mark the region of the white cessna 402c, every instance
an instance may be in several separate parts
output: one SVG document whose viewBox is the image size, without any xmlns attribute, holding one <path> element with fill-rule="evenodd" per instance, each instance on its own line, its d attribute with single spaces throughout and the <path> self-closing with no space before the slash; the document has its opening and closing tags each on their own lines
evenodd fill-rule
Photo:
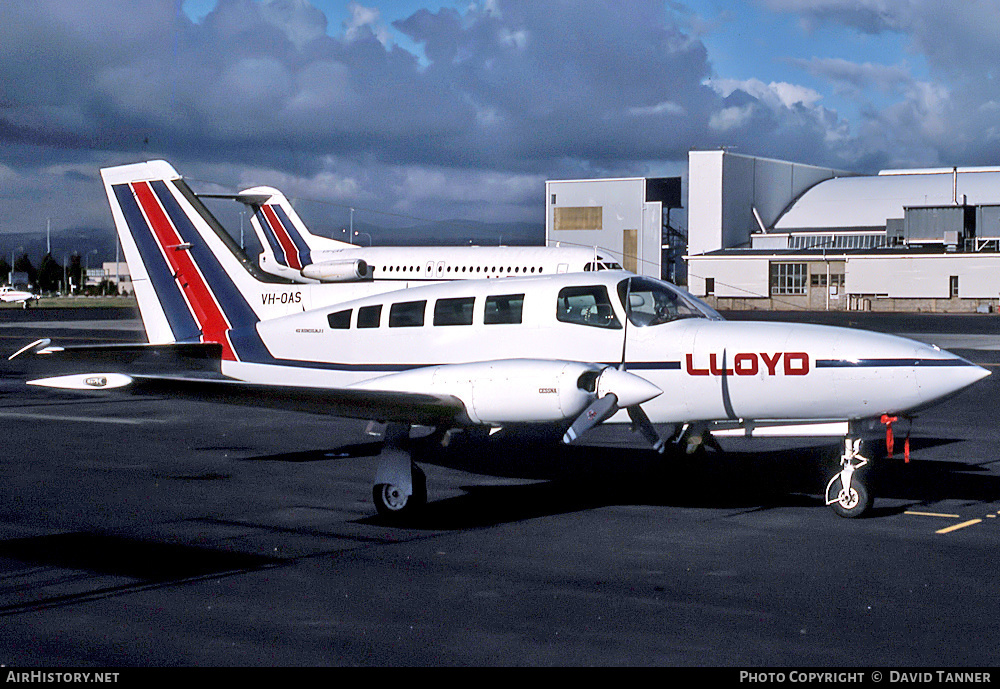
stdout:
<svg viewBox="0 0 1000 689">
<path fill-rule="evenodd" d="M 945 398 L 988 375 L 986 370 L 940 349 L 901 338 L 862 331 L 792 323 L 727 322 L 706 305 L 670 284 L 616 270 L 493 280 L 453 281 L 386 292 L 352 293 L 351 284 L 292 286 L 261 281 L 224 231 L 168 164 L 153 162 L 101 170 L 150 344 L 112 347 L 58 347 L 43 339 L 20 351 L 71 356 L 78 362 L 103 352 L 106 363 L 79 374 L 35 380 L 31 384 L 67 389 L 128 391 L 315 412 L 387 423 L 373 494 L 378 512 L 401 517 L 426 502 L 425 479 L 408 452 L 411 425 L 433 426 L 445 438 L 457 428 L 553 424 L 566 431 L 562 441 L 571 444 L 600 422 L 628 422 L 657 450 L 669 442 L 694 447 L 715 431 L 739 429 L 747 436 L 766 433 L 835 434 L 846 438 L 843 457 L 827 488 L 827 501 L 841 516 L 859 516 L 872 504 L 872 496 L 857 468 L 866 463 L 855 437 L 861 423 L 885 414 L 906 414 Z M 187 364 L 185 371 L 165 371 L 156 363 L 173 355 Z M 300 301 L 269 298 L 282 289 L 303 289 Z M 671 425 L 674 434 L 661 437 L 656 424 Z"/>
<path fill-rule="evenodd" d="M 38 301 L 40 297 L 29 291 L 19 290 L 10 286 L 0 287 L 0 301 L 8 303 L 20 302 L 25 309 L 29 308 L 31 300 Z"/>
<path fill-rule="evenodd" d="M 262 246 L 258 267 L 264 272 L 299 283 L 332 282 L 348 282 L 370 280 L 414 283 L 458 279 L 494 278 L 613 269 L 622 269 L 617 262 L 598 249 L 575 246 L 538 247 L 532 246 L 359 246 L 310 233 L 285 195 L 273 187 L 255 187 L 233 195 L 204 195 L 205 198 L 232 198 L 252 208 L 251 224 Z"/>
</svg>

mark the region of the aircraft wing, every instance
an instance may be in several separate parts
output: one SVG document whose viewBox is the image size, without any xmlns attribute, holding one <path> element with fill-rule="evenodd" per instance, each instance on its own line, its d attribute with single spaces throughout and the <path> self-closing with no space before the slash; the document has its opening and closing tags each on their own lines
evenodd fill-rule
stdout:
<svg viewBox="0 0 1000 689">
<path fill-rule="evenodd" d="M 426 425 L 436 425 L 449 422 L 463 423 L 466 417 L 464 403 L 452 395 L 383 390 L 373 390 L 342 388 L 318 388 L 250 383 L 220 376 L 180 375 L 136 375 L 117 373 L 85 373 L 44 378 L 28 381 L 30 385 L 62 389 L 101 391 L 118 389 L 135 395 L 158 396 L 331 415 L 341 417 Z"/>
</svg>

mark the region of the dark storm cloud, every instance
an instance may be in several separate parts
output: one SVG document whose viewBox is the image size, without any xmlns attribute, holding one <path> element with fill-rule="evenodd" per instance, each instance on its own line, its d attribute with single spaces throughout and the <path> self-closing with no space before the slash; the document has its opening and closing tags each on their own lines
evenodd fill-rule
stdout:
<svg viewBox="0 0 1000 689">
<path fill-rule="evenodd" d="M 51 194 L 83 193 L 82 183 L 52 170 L 80 170 L 153 157 L 167 157 L 183 174 L 233 185 L 282 182 L 288 192 L 347 203 L 367 203 L 424 217 L 539 218 L 545 178 L 634 174 L 683 163 L 690 147 L 734 146 L 740 151 L 845 166 L 857 152 L 841 145 L 845 127 L 836 114 L 791 85 L 748 82 L 720 87 L 698 30 L 712 23 L 675 4 L 652 0 L 629 2 L 490 2 L 457 9 L 421 10 L 393 26 L 422 49 L 418 56 L 393 43 L 376 12 L 355 5 L 355 22 L 331 37 L 326 16 L 304 0 L 223 0 L 199 23 L 187 18 L 177 1 L 14 0 L 0 9 L 0 163 L 8 172 L 11 196 L 33 176 L 59 182 Z"/>
</svg>

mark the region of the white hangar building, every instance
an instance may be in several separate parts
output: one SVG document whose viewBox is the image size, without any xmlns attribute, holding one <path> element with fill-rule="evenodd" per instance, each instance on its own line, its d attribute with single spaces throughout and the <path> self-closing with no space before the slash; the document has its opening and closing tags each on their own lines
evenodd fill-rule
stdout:
<svg viewBox="0 0 1000 689">
<path fill-rule="evenodd" d="M 685 237 L 671 222 L 671 210 L 682 207 L 681 177 L 643 178 L 552 180 L 546 182 L 546 244 L 551 245 L 571 245 L 601 248 L 628 271 L 683 283 Z"/>
<path fill-rule="evenodd" d="M 882 171 L 877 175 L 866 175 L 720 151 L 692 151 L 689 155 L 688 242 L 688 289 L 721 308 L 902 310 L 909 311 L 994 311 L 1000 301 L 1000 168 L 950 168 Z"/>
</svg>

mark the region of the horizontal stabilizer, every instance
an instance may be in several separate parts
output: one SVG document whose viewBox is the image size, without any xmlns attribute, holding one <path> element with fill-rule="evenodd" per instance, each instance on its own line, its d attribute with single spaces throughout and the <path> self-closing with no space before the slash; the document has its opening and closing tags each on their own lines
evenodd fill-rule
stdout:
<svg viewBox="0 0 1000 689">
<path fill-rule="evenodd" d="M 133 343 L 100 345 L 58 345 L 44 338 L 22 348 L 8 358 L 12 359 L 22 354 L 31 353 L 47 361 L 78 365 L 85 364 L 114 372 L 135 371 L 158 372 L 166 370 L 185 371 L 219 372 L 222 353 L 221 345 L 209 342 L 154 344 Z"/>
</svg>

